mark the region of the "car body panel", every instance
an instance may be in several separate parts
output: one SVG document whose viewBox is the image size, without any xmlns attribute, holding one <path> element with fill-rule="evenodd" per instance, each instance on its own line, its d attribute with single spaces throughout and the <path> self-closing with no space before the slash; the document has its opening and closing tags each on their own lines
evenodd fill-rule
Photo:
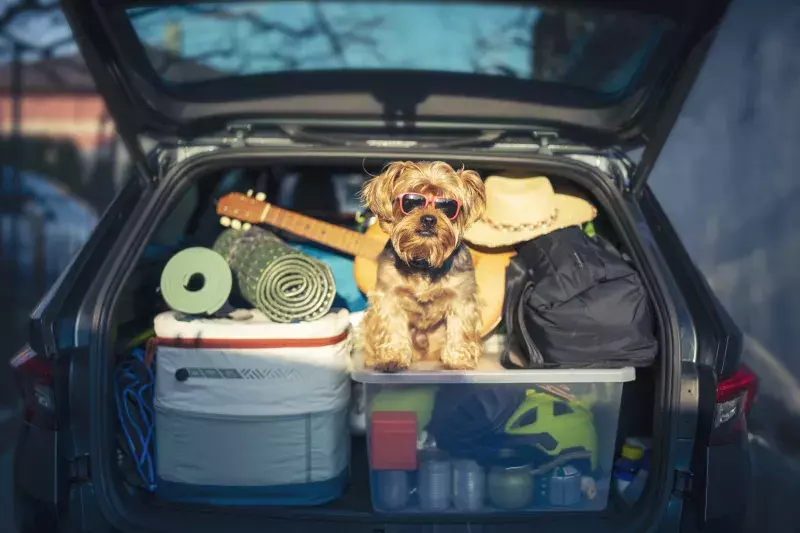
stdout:
<svg viewBox="0 0 800 533">
<path fill-rule="evenodd" d="M 89 366 L 89 382 L 101 383 L 108 369 L 100 366 L 108 349 L 108 309 L 113 308 L 114 296 L 130 271 L 138 251 L 147 241 L 161 212 L 189 177 L 189 171 L 208 171 L 219 165 L 226 166 L 258 161 L 263 165 L 273 160 L 289 163 L 317 159 L 333 163 L 347 161 L 357 163 L 362 159 L 345 148 L 310 148 L 297 147 L 271 150 L 244 148 L 197 154 L 175 167 L 148 204 L 138 215 L 130 220 L 129 228 L 124 232 L 136 241 L 127 240 L 116 243 L 109 253 L 112 257 L 109 263 L 97 277 L 103 286 L 93 289 L 87 309 L 93 308 L 96 334 L 92 340 L 91 356 L 84 361 L 95 361 L 97 366 Z M 163 508 L 154 514 L 126 510 L 126 501 L 115 481 L 104 473 L 104 466 L 113 460 L 103 446 L 105 430 L 108 426 L 108 408 L 100 399 L 107 397 L 107 388 L 91 387 L 89 394 L 94 398 L 87 401 L 90 412 L 82 415 L 92 425 L 89 434 L 95 436 L 90 459 L 90 471 L 94 472 L 91 483 L 102 513 L 118 527 L 128 524 L 128 520 L 160 519 L 166 524 L 177 520 L 176 515 Z M 523 164 L 534 160 L 540 162 L 543 168 L 556 168 L 568 165 L 582 173 L 592 173 L 599 178 L 590 180 L 598 190 L 598 197 L 613 195 L 618 198 L 621 193 L 613 180 L 601 177 L 593 168 L 579 162 L 557 161 L 547 158 L 519 155 L 513 156 L 506 153 L 484 154 L 461 152 L 444 153 L 426 152 L 390 152 L 373 150 L 369 155 L 372 160 L 384 160 L 410 157 L 461 159 L 474 164 Z M 654 514 L 659 517 L 673 504 L 666 504 L 673 498 L 671 484 L 659 489 L 654 496 Z M 297 510 L 273 510 L 285 519 L 311 512 L 321 511 Z M 613 215 L 630 232 L 635 226 L 621 210 Z M 347 517 L 324 515 L 318 518 L 339 522 Z M 352 520 L 373 522 L 377 517 L 354 516 Z M 677 342 L 677 329 L 670 328 L 671 346 Z M 625 240 L 632 251 L 640 249 L 635 239 L 631 241 Z M 673 417 L 679 410 L 667 409 L 658 411 Z M 637 532 L 643 526 L 653 523 L 651 519 L 636 527 Z M 671 430 L 663 434 L 665 442 L 670 440 Z M 673 451 L 664 451 L 664 457 L 672 457 Z M 140 521 L 136 528 L 146 527 Z"/>
<path fill-rule="evenodd" d="M 147 241 L 165 205 L 181 186 L 180 175 L 185 175 L 192 169 L 210 169 L 215 160 L 230 164 L 255 160 L 308 161 L 318 157 L 322 160 L 353 160 L 353 153 L 347 148 L 287 148 L 270 150 L 247 147 L 243 148 L 224 148 L 215 152 L 196 153 L 173 167 L 170 173 L 173 177 L 163 181 L 156 192 L 150 188 L 140 193 L 141 201 L 120 204 L 119 210 L 111 210 L 104 216 L 105 224 L 117 226 L 119 232 L 112 241 L 109 235 L 104 249 L 95 248 L 95 261 L 80 270 L 81 283 L 72 285 L 67 296 L 61 295 L 58 301 L 63 302 L 59 312 L 44 313 L 62 324 L 70 324 L 74 334 L 62 337 L 56 353 L 70 365 L 68 388 L 71 445 L 67 448 L 72 471 L 82 469 L 87 473 L 72 480 L 69 497 L 97 507 L 91 516 L 104 516 L 113 523 L 124 527 L 128 520 L 123 502 L 110 497 L 120 489 L 104 472 L 112 458 L 104 445 L 109 413 L 102 399 L 108 397 L 108 391 L 98 386 L 108 371 L 106 357 L 109 339 L 109 309 L 113 308 L 114 295 L 133 263 L 137 249 Z M 680 512 L 681 502 L 690 494 L 673 491 L 674 469 L 690 471 L 692 463 L 692 452 L 699 407 L 692 378 L 695 354 L 681 354 L 683 372 L 670 371 L 671 378 L 658 393 L 657 402 L 673 402 L 671 407 L 657 410 L 657 416 L 671 417 L 656 423 L 668 423 L 671 429 L 660 434 L 663 469 L 654 471 L 653 476 L 666 476 L 667 483 L 656 491 L 653 511 L 659 523 L 663 517 Z M 509 164 L 537 161 L 542 168 L 548 160 L 555 167 L 568 165 L 600 177 L 591 182 L 609 194 L 621 199 L 622 192 L 616 182 L 588 165 L 565 158 L 524 156 L 495 151 L 495 154 L 458 151 L 447 154 L 428 152 L 383 152 L 374 150 L 371 157 L 377 160 L 409 157 L 446 158 Z M 646 277 L 666 284 L 673 276 L 662 269 L 665 264 L 659 257 L 664 253 L 657 248 L 643 248 L 634 240 L 626 239 L 626 247 L 648 256 L 648 261 L 637 266 L 648 271 Z M 656 242 L 638 214 L 635 222 L 622 210 L 612 210 L 611 214 L 629 233 L 638 227 L 637 235 L 650 245 Z M 668 354 L 685 347 L 680 338 L 688 325 L 676 323 L 662 333 L 662 341 Z M 691 312 L 676 313 L 671 298 L 658 297 L 658 308 L 666 308 L 669 315 L 694 316 Z M 53 331 L 52 325 L 46 321 L 41 324 L 43 331 Z M 692 350 L 697 346 L 689 343 L 686 348 Z M 678 306 L 686 304 L 681 298 Z"/>
<path fill-rule="evenodd" d="M 140 246 L 152 231 L 153 215 L 168 201 L 179 183 L 177 174 L 210 162 L 215 157 L 263 158 L 338 157 L 352 157 L 354 148 L 325 146 L 308 142 L 305 147 L 295 146 L 291 139 L 280 137 L 283 148 L 227 143 L 191 151 L 184 129 L 198 127 L 198 132 L 218 133 L 235 113 L 189 110 L 181 103 L 172 103 L 163 109 L 179 109 L 193 120 L 185 123 L 138 106 L 137 99 L 148 94 L 130 91 L 127 67 L 117 61 L 116 51 L 107 32 L 84 27 L 93 22 L 103 25 L 103 2 L 64 1 L 72 24 L 82 38 L 81 48 L 91 67 L 138 165 L 140 179 L 133 179 L 102 219 L 98 230 L 34 315 L 31 344 L 49 359 L 61 359 L 69 370 L 62 375 L 64 390 L 56 399 L 68 407 L 66 446 L 57 452 L 68 461 L 70 476 L 69 495 L 58 495 L 64 506 L 81 508 L 68 512 L 76 530 L 128 526 L 123 501 L 115 498 L 119 488 L 100 473 L 113 460 L 102 436 L 111 415 L 99 407 L 109 391 L 96 386 L 109 369 L 99 362 L 107 351 L 108 333 L 101 328 L 108 323 L 114 288 L 123 282 L 135 252 L 128 249 L 130 245 Z M 662 332 L 666 348 L 680 354 L 679 368 L 656 394 L 661 404 L 654 417 L 666 417 L 671 429 L 663 437 L 664 484 L 656 488 L 658 504 L 640 523 L 630 524 L 632 531 L 679 531 L 681 527 L 700 527 L 705 523 L 716 523 L 721 507 L 715 491 L 721 486 L 718 457 L 740 457 L 747 443 L 735 443 L 724 451 L 709 452 L 707 438 L 714 386 L 720 377 L 736 367 L 738 329 L 725 317 L 708 286 L 699 282 L 694 268 L 643 181 L 637 190 L 624 190 L 608 175 L 604 184 L 624 199 L 629 224 L 643 243 L 634 244 L 656 270 L 650 273 L 668 296 L 658 300 L 675 319 L 671 331 Z M 363 515 L 349 522 L 341 517 L 313 519 L 320 527 L 370 531 L 421 530 L 431 524 L 377 524 L 374 517 Z M 191 153 L 164 172 L 155 159 L 142 148 L 141 138 L 145 135 L 179 144 Z M 302 530 L 312 523 L 292 519 L 292 514 L 277 518 L 244 513 L 241 524 Z M 465 159 L 522 162 L 532 158 L 523 152 L 487 150 L 450 151 Z M 570 134 L 603 144 L 625 140 L 620 129 L 590 131 L 570 127 L 567 119 L 561 123 Z M 379 157 L 435 157 L 443 155 L 431 150 L 376 150 L 357 145 L 358 154 Z M 176 514 L 156 508 L 151 519 L 163 519 L 163 530 L 182 525 Z M 505 524 L 481 523 L 481 529 L 509 531 L 530 528 L 523 521 Z M 204 515 L 207 527 L 225 528 L 233 514 Z M 642 130 L 629 138 L 640 142 L 647 140 Z M 435 525 L 462 531 L 465 524 Z M 475 124 L 465 118 L 461 124 L 474 129 Z M 309 115 L 304 119 L 313 125 L 315 116 Z M 639 176 L 646 180 L 648 165 Z M 367 118 L 381 124 L 381 116 Z M 346 129 L 347 120 L 338 123 Z"/>
</svg>

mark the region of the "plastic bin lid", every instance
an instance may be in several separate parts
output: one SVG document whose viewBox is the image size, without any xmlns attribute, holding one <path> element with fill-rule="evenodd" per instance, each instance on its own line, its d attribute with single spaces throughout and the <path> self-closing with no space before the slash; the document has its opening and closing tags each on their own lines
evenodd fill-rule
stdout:
<svg viewBox="0 0 800 533">
<path fill-rule="evenodd" d="M 635 371 L 634 367 L 593 369 L 586 368 L 578 369 L 551 369 L 511 370 L 502 368 L 497 362 L 485 361 L 474 371 L 455 371 L 422 367 L 396 373 L 384 373 L 365 368 L 362 359 L 356 354 L 353 359 L 353 370 L 352 377 L 355 381 L 368 384 L 472 384 L 476 383 L 499 384 L 529 384 L 594 383 L 627 382 L 635 380 Z"/>
</svg>

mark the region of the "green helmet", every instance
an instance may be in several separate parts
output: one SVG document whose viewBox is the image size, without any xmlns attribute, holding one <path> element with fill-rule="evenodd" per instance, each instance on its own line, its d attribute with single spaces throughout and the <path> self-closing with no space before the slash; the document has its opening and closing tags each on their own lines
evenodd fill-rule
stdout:
<svg viewBox="0 0 800 533">
<path fill-rule="evenodd" d="M 546 447 L 540 444 L 534 444 L 537 448 L 554 458 L 568 450 L 575 451 L 582 450 L 590 454 L 592 470 L 597 467 L 597 437 L 592 413 L 580 402 L 563 399 L 544 392 L 529 390 L 526 394 L 526 398 L 505 424 L 505 432 L 510 435 L 522 436 L 549 435 L 555 443 L 555 447 Z"/>
</svg>

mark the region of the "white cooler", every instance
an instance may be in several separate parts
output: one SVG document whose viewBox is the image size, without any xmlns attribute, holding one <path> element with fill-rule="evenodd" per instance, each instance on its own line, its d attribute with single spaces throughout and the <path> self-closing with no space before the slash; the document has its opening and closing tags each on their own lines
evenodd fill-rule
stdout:
<svg viewBox="0 0 800 533">
<path fill-rule="evenodd" d="M 157 339 L 155 405 L 156 437 L 157 495 L 164 500 L 225 505 L 311 505 L 324 503 L 340 496 L 347 482 L 349 453 L 347 412 L 350 395 L 351 345 L 348 311 L 337 310 L 316 321 L 293 324 L 275 324 L 256 310 L 239 310 L 225 318 L 196 318 L 169 311 L 155 318 L 155 332 Z"/>
</svg>

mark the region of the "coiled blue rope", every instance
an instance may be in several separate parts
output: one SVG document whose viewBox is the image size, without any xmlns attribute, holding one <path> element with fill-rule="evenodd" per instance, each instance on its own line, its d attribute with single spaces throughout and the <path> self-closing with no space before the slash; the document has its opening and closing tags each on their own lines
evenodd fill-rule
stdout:
<svg viewBox="0 0 800 533">
<path fill-rule="evenodd" d="M 122 363 L 116 368 L 114 388 L 118 418 L 137 471 L 148 491 L 153 492 L 155 488 L 154 442 L 154 423 L 153 396 L 154 372 L 144 363 L 145 351 L 137 348 L 131 351 L 133 359 Z"/>
</svg>

